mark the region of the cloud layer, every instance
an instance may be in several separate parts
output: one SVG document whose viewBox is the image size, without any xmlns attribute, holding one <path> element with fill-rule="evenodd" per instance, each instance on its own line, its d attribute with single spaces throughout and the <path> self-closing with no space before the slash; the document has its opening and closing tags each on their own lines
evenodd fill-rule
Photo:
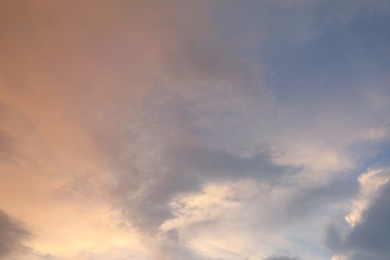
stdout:
<svg viewBox="0 0 390 260">
<path fill-rule="evenodd" d="M 147 260 L 256 259 L 276 260 L 299 259 L 389 259 L 387 240 L 388 196 L 389 113 L 390 109 L 388 81 L 390 5 L 383 1 L 358 0 L 324 1 L 320 0 L 220 2 L 198 1 L 194 3 L 179 1 L 115 1 L 57 2 L 41 1 L 3 1 L 0 5 L 0 31 L 4 39 L 0 44 L 0 204 L 6 214 L 0 212 L 0 226 L 5 230 L 0 238 L 0 259 L 17 250 L 19 259 L 133 259 Z M 28 231 L 12 217 L 26 224 Z"/>
</svg>

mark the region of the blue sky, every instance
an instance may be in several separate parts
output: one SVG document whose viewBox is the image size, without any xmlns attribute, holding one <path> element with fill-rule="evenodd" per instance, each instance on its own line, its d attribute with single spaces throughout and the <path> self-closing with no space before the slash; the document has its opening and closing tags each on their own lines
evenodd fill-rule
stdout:
<svg viewBox="0 0 390 260">
<path fill-rule="evenodd" d="M 28 260 L 108 259 L 165 260 L 367 260 L 386 260 L 390 258 L 388 233 L 390 172 L 389 164 L 390 144 L 390 1 L 367 0 L 149 1 L 42 1 L 4 1 L 0 4 L 1 32 L 4 37 L 0 44 L 0 212 L 0 258 Z"/>
</svg>

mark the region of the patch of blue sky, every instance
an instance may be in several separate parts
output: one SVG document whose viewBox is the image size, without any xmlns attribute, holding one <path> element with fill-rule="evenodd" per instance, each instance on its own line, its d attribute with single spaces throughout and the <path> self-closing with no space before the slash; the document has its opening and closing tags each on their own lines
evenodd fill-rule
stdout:
<svg viewBox="0 0 390 260">
<path fill-rule="evenodd" d="M 329 25 L 319 37 L 309 43 L 297 45 L 284 41 L 272 41 L 264 48 L 260 49 L 260 57 L 272 72 L 272 88 L 277 96 L 285 102 L 301 102 L 305 100 L 311 100 L 317 102 L 327 97 L 332 98 L 342 92 L 350 94 L 358 88 L 361 87 L 359 81 L 368 77 L 384 76 L 388 70 L 390 45 L 389 26 L 376 26 L 380 24 L 388 24 L 390 18 L 382 19 L 360 17 L 345 25 L 335 24 Z"/>
</svg>

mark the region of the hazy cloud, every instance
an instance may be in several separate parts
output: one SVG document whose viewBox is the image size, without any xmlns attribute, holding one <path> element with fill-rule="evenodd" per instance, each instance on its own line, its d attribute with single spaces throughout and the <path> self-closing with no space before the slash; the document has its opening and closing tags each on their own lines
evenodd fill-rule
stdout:
<svg viewBox="0 0 390 260">
<path fill-rule="evenodd" d="M 303 259 L 329 259 L 330 255 L 322 247 L 319 234 L 334 216 L 346 215 L 346 221 L 335 222 L 328 230 L 326 242 L 332 253 L 352 259 L 384 258 L 388 255 L 386 234 L 388 184 L 386 174 L 368 173 L 357 176 L 363 169 L 376 166 L 387 158 L 390 129 L 388 77 L 389 47 L 388 30 L 390 5 L 380 0 L 344 0 L 338 1 L 306 0 L 191 2 L 175 1 L 79 1 L 56 2 L 41 0 L 33 2 L 15 0 L 0 2 L 0 33 L 4 36 L 0 47 L 0 203 L 5 211 L 16 212 L 15 216 L 39 234 L 29 242 L 31 259 L 179 259 L 243 259 L 292 260 L 289 251 Z M 1 212 L 0 224 L 5 226 L 4 252 L 22 248 L 22 241 L 30 232 Z"/>
<path fill-rule="evenodd" d="M 19 253 L 23 252 L 27 250 L 23 243 L 25 239 L 31 236 L 31 233 L 25 228 L 23 224 L 12 218 L 4 212 L 0 210 L 0 227 L 1 231 L 0 238 L 0 258 L 4 258 L 9 256 L 15 253 Z"/>
<path fill-rule="evenodd" d="M 284 256 L 270 256 L 272 257 L 268 257 L 263 260 L 296 260 L 298 259 L 294 257 Z"/>
</svg>

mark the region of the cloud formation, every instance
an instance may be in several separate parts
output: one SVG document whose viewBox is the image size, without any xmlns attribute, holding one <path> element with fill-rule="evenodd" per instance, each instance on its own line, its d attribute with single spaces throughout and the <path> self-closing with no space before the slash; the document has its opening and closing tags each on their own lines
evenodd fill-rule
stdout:
<svg viewBox="0 0 390 260">
<path fill-rule="evenodd" d="M 25 259 L 138 259 L 142 260 L 209 259 L 265 259 L 269 260 L 306 259 L 385 259 L 387 255 L 386 233 L 388 175 L 385 166 L 389 151 L 390 93 L 388 86 L 389 40 L 387 36 L 390 7 L 385 1 L 351 0 L 334 1 L 304 0 L 198 2 L 168 1 L 116 1 L 56 2 L 40 0 L 36 1 L 3 1 L 0 5 L 0 31 L 4 37 L 0 44 L 0 202 L 4 210 L 30 227 L 38 235 L 25 242 L 31 250 L 25 254 Z M 29 232 L 2 213 L 4 226 L 16 225 L 15 242 L 3 245 L 11 252 Z M 335 223 L 328 229 L 325 244 L 320 234 L 330 222 Z"/>
<path fill-rule="evenodd" d="M 361 197 L 355 201 L 352 211 L 346 218 L 350 225 L 346 232 L 334 225 L 329 228 L 326 239 L 329 247 L 345 257 L 341 259 L 361 260 L 359 259 L 377 259 L 379 260 L 388 258 L 390 255 L 388 240 L 388 225 L 387 220 L 389 216 L 389 210 L 390 206 L 388 200 L 390 188 L 389 183 L 389 170 L 386 168 L 381 168 L 377 169 L 372 169 L 362 175 L 360 179 L 361 191 Z M 336 255 L 333 259 L 337 259 Z M 340 258 L 343 256 L 337 256 Z"/>
</svg>

